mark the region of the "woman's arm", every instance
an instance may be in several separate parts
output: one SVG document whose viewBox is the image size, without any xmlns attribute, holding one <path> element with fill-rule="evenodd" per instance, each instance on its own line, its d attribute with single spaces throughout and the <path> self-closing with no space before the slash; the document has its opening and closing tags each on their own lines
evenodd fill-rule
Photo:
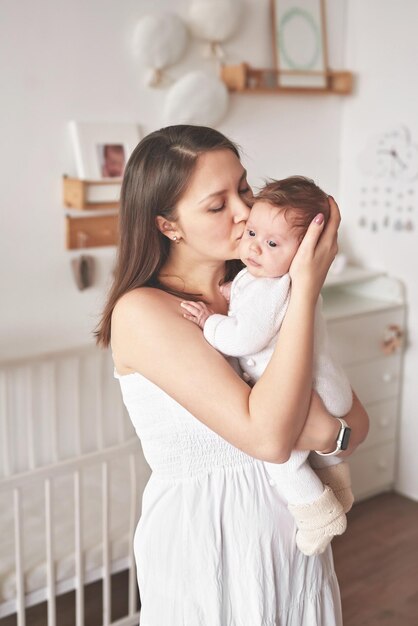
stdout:
<svg viewBox="0 0 418 626">
<path fill-rule="evenodd" d="M 183 318 L 179 300 L 159 290 L 148 288 L 137 289 L 124 295 L 116 305 L 112 320 L 112 349 L 119 372 L 138 371 L 162 389 L 210 428 L 232 444 L 254 457 L 273 462 L 283 462 L 287 460 L 302 430 L 310 403 L 312 376 L 313 323 L 316 301 L 327 272 L 336 252 L 336 234 L 339 222 L 338 208 L 333 204 L 331 217 L 321 238 L 322 224 L 312 223 L 293 261 L 291 271 L 293 282 L 291 298 L 274 353 L 265 371 L 252 389 L 240 379 L 222 356 L 206 342 L 200 329 Z M 327 445 L 333 445 L 331 436 Z"/>
<path fill-rule="evenodd" d="M 296 443 L 296 449 L 305 450 L 318 450 L 322 452 L 330 452 L 335 448 L 335 444 L 340 427 L 340 423 L 333 417 L 328 412 L 319 396 L 316 392 L 312 392 L 311 402 L 307 418 L 302 431 Z M 369 419 L 367 413 L 354 392 L 353 393 L 353 399 L 352 408 L 344 418 L 352 430 L 348 450 L 339 453 L 339 457 L 349 456 L 364 440 L 368 434 L 369 426 Z"/>
<path fill-rule="evenodd" d="M 313 339 L 316 303 L 331 262 L 337 251 L 337 232 L 340 221 L 340 216 L 337 204 L 330 198 L 330 217 L 327 225 L 321 237 L 322 223 L 316 223 L 316 218 L 309 228 L 294 258 L 289 271 L 292 281 L 292 287 L 289 305 L 281 327 L 274 353 L 264 373 L 253 387 L 250 398 L 250 409 L 255 406 L 262 422 L 274 432 L 280 445 L 280 458 L 287 460 L 296 444 L 305 422 L 311 401 L 312 387 Z M 324 439 L 331 447 L 333 439 Z M 280 420 L 276 417 L 280 410 Z"/>
<path fill-rule="evenodd" d="M 350 438 L 349 446 L 347 450 L 339 453 L 340 457 L 348 456 L 353 453 L 356 448 L 365 440 L 369 431 L 369 418 L 365 409 L 353 391 L 353 405 L 349 413 L 344 418 L 352 430 Z M 327 449 L 322 451 L 328 451 Z"/>
</svg>

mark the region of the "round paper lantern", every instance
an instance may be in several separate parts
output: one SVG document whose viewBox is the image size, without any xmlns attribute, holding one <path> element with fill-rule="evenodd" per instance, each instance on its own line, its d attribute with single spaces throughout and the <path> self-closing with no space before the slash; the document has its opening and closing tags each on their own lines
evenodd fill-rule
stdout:
<svg viewBox="0 0 418 626">
<path fill-rule="evenodd" d="M 150 69 L 146 78 L 147 84 L 154 86 L 160 83 L 163 69 L 177 62 L 183 55 L 187 46 L 188 40 L 188 35 L 187 28 L 178 16 L 170 13 L 151 15 L 144 16 L 138 23 L 135 29 L 133 45 L 135 54 L 142 65 Z"/>
<path fill-rule="evenodd" d="M 227 110 L 229 97 L 227 89 L 223 83 L 214 75 L 209 75 L 202 71 L 193 71 L 180 78 L 170 89 L 166 98 L 164 115 L 166 124 L 191 124 L 215 127 L 225 115 Z"/>
<path fill-rule="evenodd" d="M 193 34 L 196 38 L 204 40 L 208 42 L 211 55 L 221 57 L 224 55 L 219 43 L 227 40 L 234 34 L 238 27 L 240 19 L 242 6 L 241 0 L 192 0 L 189 9 L 188 19 L 189 25 Z"/>
</svg>

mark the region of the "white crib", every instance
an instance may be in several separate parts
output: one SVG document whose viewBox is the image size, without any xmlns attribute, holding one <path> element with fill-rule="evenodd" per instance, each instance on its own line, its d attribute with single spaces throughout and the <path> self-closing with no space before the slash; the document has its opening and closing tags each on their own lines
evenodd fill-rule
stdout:
<svg viewBox="0 0 418 626">
<path fill-rule="evenodd" d="M 0 364 L 0 428 L 1 446 L 0 481 L 0 618 L 16 613 L 17 626 L 26 626 L 25 610 L 38 603 L 47 601 L 48 626 L 57 625 L 56 596 L 75 589 L 75 625 L 84 626 L 84 585 L 94 581 L 102 580 L 103 626 L 127 626 L 138 624 L 137 587 L 133 548 L 133 537 L 140 510 L 141 494 L 150 474 L 139 443 L 124 409 L 118 383 L 113 377 L 113 366 L 109 353 L 91 346 L 83 348 Z M 129 570 L 129 615 L 112 622 L 111 611 L 111 574 Z"/>
</svg>

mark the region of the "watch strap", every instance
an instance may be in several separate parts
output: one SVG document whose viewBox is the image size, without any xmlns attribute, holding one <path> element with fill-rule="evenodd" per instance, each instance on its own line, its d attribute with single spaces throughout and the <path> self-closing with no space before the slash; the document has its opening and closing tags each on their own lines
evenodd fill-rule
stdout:
<svg viewBox="0 0 418 626">
<path fill-rule="evenodd" d="M 315 452 L 321 456 L 332 456 L 338 454 L 341 450 L 345 450 L 348 446 L 348 442 L 351 430 L 347 423 L 346 423 L 344 419 L 338 417 L 334 419 L 336 419 L 340 422 L 341 426 L 337 437 L 336 444 L 336 448 L 332 451 L 327 453 L 316 451 Z"/>
</svg>

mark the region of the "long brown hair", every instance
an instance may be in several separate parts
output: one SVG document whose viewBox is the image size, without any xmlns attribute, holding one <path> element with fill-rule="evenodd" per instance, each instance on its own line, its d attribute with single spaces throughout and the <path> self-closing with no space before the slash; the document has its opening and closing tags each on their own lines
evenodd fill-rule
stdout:
<svg viewBox="0 0 418 626">
<path fill-rule="evenodd" d="M 158 277 L 160 269 L 168 258 L 171 243 L 158 229 L 155 222 L 156 216 L 160 215 L 169 220 L 176 220 L 176 205 L 186 190 L 195 168 L 198 156 L 203 153 L 214 150 L 229 149 L 239 158 L 239 152 L 237 146 L 218 131 L 208 127 L 185 125 L 178 125 L 164 128 L 147 135 L 135 148 L 126 166 L 121 191 L 118 250 L 114 278 L 102 316 L 94 334 L 99 345 L 106 347 L 110 344 L 111 328 L 111 317 L 116 303 L 123 294 L 142 286 L 151 286 L 187 299 L 199 299 L 199 294 L 191 294 L 170 289 L 161 283 Z M 239 260 L 226 261 L 225 281 L 232 280 L 242 266 Z"/>
</svg>

